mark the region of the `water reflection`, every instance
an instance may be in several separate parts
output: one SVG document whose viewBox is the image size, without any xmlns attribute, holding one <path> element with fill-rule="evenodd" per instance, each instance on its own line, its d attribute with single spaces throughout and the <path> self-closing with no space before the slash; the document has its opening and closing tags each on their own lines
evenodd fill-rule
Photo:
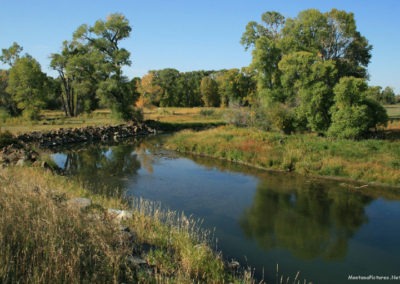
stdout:
<svg viewBox="0 0 400 284">
<path fill-rule="evenodd" d="M 322 258 L 326 260 L 336 260 L 343 259 L 346 255 L 348 247 L 348 241 L 368 219 L 364 208 L 374 199 L 361 194 L 356 194 L 348 190 L 335 187 L 330 187 L 328 182 L 321 183 L 317 181 L 305 182 L 296 182 L 295 176 L 288 179 L 283 177 L 274 179 L 264 179 L 260 182 L 251 207 L 246 210 L 240 221 L 241 226 L 247 237 L 255 239 L 262 248 L 266 251 L 276 248 L 286 249 L 296 256 L 302 259 L 309 259 Z"/>
<path fill-rule="evenodd" d="M 85 145 L 84 148 L 76 148 L 64 149 L 61 154 L 56 154 L 52 156 L 56 162 L 65 172 L 67 176 L 72 176 L 82 183 L 84 187 L 96 193 L 111 196 L 120 196 L 125 193 L 126 185 L 129 177 L 137 174 L 137 172 L 141 167 L 140 156 L 143 150 L 139 147 L 140 143 L 131 143 L 116 146 L 102 145 Z M 147 160 L 144 164 L 148 166 Z"/>
<path fill-rule="evenodd" d="M 162 136 L 141 141 L 115 145 L 84 145 L 79 148 L 63 149 L 53 156 L 59 166 L 64 168 L 68 176 L 75 176 L 91 190 L 108 195 L 124 194 L 162 202 L 164 206 L 204 220 L 203 225 L 215 232 L 218 247 L 228 259 L 234 258 L 256 269 L 255 275 L 273 284 L 277 262 L 283 275 L 294 276 L 299 270 L 304 278 L 311 279 L 317 283 L 345 283 L 349 274 L 363 274 L 389 275 L 397 273 L 400 253 L 400 201 L 399 190 L 369 186 L 358 188 L 354 185 L 343 186 L 340 182 L 307 178 L 287 173 L 270 173 L 232 163 L 211 159 L 189 156 L 183 157 L 160 147 Z"/>
</svg>

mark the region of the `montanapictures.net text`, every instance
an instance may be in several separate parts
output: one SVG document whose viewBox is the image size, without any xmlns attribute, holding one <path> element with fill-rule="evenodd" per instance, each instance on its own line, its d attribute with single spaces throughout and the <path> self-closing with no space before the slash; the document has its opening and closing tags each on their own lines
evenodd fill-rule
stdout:
<svg viewBox="0 0 400 284">
<path fill-rule="evenodd" d="M 349 275 L 348 278 L 348 280 L 370 280 L 375 281 L 373 280 L 386 281 L 391 281 L 400 280 L 400 275 L 381 276 L 375 275 L 366 275 L 368 276 L 362 275 Z"/>
</svg>

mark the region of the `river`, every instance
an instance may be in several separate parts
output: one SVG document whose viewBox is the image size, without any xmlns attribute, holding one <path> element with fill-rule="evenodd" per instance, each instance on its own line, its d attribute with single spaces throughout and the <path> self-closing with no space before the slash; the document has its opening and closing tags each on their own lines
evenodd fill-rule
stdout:
<svg viewBox="0 0 400 284">
<path fill-rule="evenodd" d="M 165 207 L 202 220 L 205 228 L 214 230 L 215 241 L 212 245 L 222 252 L 225 258 L 238 260 L 242 265 L 252 267 L 257 278 L 262 278 L 269 283 L 276 283 L 277 265 L 279 278 L 283 275 L 292 279 L 300 271 L 299 278 L 316 283 L 346 283 L 350 277 L 366 276 L 383 277 L 400 276 L 400 190 L 367 186 L 361 187 L 347 182 L 303 177 L 287 173 L 272 173 L 217 160 L 182 155 L 160 148 L 160 136 L 136 141 L 125 142 L 118 145 L 82 145 L 57 150 L 52 156 L 55 162 L 69 174 L 79 179 L 88 188 L 98 193 L 139 197 L 159 202 Z"/>
</svg>

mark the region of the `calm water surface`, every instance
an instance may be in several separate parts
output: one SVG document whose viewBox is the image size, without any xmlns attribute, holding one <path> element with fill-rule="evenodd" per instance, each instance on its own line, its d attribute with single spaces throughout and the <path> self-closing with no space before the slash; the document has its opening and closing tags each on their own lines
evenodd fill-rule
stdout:
<svg viewBox="0 0 400 284">
<path fill-rule="evenodd" d="M 356 190 L 351 186 L 339 182 L 306 178 L 290 174 L 268 173 L 215 160 L 181 156 L 176 153 L 163 150 L 158 146 L 158 137 L 142 141 L 113 146 L 89 145 L 73 149 L 63 149 L 53 155 L 53 160 L 70 174 L 75 176 L 94 191 L 112 195 L 124 194 L 161 202 L 164 206 L 204 220 L 203 225 L 207 228 L 214 229 L 218 248 L 227 259 L 235 259 L 254 268 L 256 276 L 265 279 L 269 283 L 275 283 L 276 265 L 279 264 L 279 273 L 292 278 L 300 271 L 300 279 L 305 279 L 318 283 L 346 283 L 349 275 L 400 276 L 400 194 L 394 190 L 368 187 Z"/>
</svg>

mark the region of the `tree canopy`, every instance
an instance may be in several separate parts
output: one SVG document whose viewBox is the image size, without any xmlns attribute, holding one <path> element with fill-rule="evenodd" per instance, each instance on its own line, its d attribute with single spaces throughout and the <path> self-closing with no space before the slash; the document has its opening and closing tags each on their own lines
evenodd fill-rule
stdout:
<svg viewBox="0 0 400 284">
<path fill-rule="evenodd" d="M 97 107 L 99 103 L 109 106 L 112 110 L 114 114 L 124 119 L 131 119 L 133 114 L 133 109 L 134 103 L 137 98 L 132 90 L 129 80 L 123 74 L 122 67 L 131 65 L 130 54 L 126 49 L 120 47 L 120 42 L 130 36 L 131 28 L 127 19 L 121 14 L 111 14 L 104 20 L 97 20 L 93 26 L 89 26 L 85 24 L 77 28 L 73 35 L 73 39 L 69 42 L 65 41 L 61 53 L 52 55 L 51 67 L 58 72 L 60 80 L 62 81 L 63 91 L 62 99 L 66 115 L 73 116 L 77 115 L 80 111 L 90 111 Z"/>
<path fill-rule="evenodd" d="M 314 8 L 300 12 L 296 18 L 286 18 L 277 12 L 267 12 L 263 14 L 261 23 L 249 22 L 242 37 L 241 42 L 246 49 L 252 48 L 253 59 L 251 65 L 257 75 L 257 87 L 258 95 L 267 111 L 266 115 L 274 113 L 276 106 L 280 104 L 286 113 L 291 113 L 289 121 L 293 127 L 288 127 L 288 122 L 283 123 L 287 129 L 307 129 L 321 133 L 328 132 L 333 135 L 338 135 L 339 131 L 333 131 L 337 126 L 337 121 L 344 118 L 344 108 L 339 107 L 340 100 L 336 97 L 343 93 L 347 96 L 352 96 L 351 90 L 340 93 L 339 89 L 346 83 L 340 79 L 345 78 L 358 84 L 357 94 L 362 97 L 365 91 L 361 86 L 365 86 L 368 78 L 367 67 L 370 61 L 372 47 L 364 36 L 358 31 L 353 14 L 335 9 L 325 13 L 319 11 Z M 355 117 L 346 117 L 347 121 L 357 121 L 367 127 L 374 127 L 385 123 L 382 115 L 379 120 L 375 115 L 376 121 L 372 121 L 366 114 L 375 112 L 377 105 L 369 101 L 361 100 L 359 107 L 366 110 L 351 113 L 346 109 L 345 114 Z M 366 128 L 354 135 L 348 135 L 349 138 L 355 138 L 366 132 Z"/>
</svg>

